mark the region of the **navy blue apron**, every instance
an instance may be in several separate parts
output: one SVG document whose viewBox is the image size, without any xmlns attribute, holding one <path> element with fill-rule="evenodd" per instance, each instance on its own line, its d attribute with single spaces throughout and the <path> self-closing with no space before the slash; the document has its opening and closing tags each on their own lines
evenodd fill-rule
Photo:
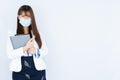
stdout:
<svg viewBox="0 0 120 80">
<path fill-rule="evenodd" d="M 13 70 L 12 75 L 12 80 L 46 80 L 46 71 L 44 70 L 38 70 L 40 71 L 36 70 L 33 59 L 33 56 L 29 56 L 25 57 L 27 56 L 22 56 L 21 58 L 22 70 L 19 72 L 14 72 Z"/>
</svg>

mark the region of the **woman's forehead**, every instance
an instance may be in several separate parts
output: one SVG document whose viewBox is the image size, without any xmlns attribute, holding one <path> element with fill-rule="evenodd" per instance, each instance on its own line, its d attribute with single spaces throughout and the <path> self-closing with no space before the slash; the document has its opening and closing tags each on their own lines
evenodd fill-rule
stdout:
<svg viewBox="0 0 120 80">
<path fill-rule="evenodd" d="M 28 12 L 22 11 L 20 15 L 25 16 L 30 16 L 30 12 L 26 11 Z"/>
</svg>

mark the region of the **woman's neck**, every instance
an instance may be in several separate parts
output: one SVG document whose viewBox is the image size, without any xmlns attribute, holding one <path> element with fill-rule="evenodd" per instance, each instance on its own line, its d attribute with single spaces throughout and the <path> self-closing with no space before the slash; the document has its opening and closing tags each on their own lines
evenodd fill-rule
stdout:
<svg viewBox="0 0 120 80">
<path fill-rule="evenodd" d="M 29 28 L 25 27 L 23 28 L 24 30 L 24 34 L 29 34 Z"/>
</svg>

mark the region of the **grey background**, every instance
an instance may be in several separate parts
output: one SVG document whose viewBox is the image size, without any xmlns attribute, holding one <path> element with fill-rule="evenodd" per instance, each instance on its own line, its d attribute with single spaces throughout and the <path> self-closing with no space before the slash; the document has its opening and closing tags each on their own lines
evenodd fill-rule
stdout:
<svg viewBox="0 0 120 80">
<path fill-rule="evenodd" d="M 27 0 L 22 1 L 20 0 L 5 0 L 1 2 L 0 3 L 0 35 L 1 39 L 0 48 L 0 65 L 1 63 L 0 70 L 1 73 L 0 78 L 2 80 L 11 80 L 11 73 L 8 68 L 9 60 L 6 55 L 6 44 L 7 30 L 11 29 L 14 30 L 16 29 L 16 25 L 17 13 L 19 7 L 24 4 L 30 4 L 34 11 L 37 24 L 39 31 L 40 31 L 45 35 L 45 39 L 49 50 L 48 54 L 44 59 L 47 65 L 47 80 L 120 80 L 120 36 L 119 38 L 120 30 L 120 1 L 118 0 L 41 0 L 37 1 Z"/>
</svg>

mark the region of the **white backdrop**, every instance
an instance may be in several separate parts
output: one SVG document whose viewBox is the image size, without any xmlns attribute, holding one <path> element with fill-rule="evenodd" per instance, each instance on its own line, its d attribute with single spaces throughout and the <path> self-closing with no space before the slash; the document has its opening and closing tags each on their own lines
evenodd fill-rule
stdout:
<svg viewBox="0 0 120 80">
<path fill-rule="evenodd" d="M 120 80 L 120 36 L 119 38 L 120 32 L 120 1 L 118 0 L 41 0 L 37 1 L 27 0 L 22 1 L 20 0 L 3 0 L 0 4 L 0 35 L 1 39 L 0 48 L 0 80 L 11 80 L 11 73 L 8 68 L 9 60 L 6 55 L 6 40 L 7 30 L 10 29 L 16 30 L 16 26 L 17 12 L 19 7 L 24 4 L 28 4 L 33 8 L 37 24 L 39 31 L 42 31 L 45 36 L 45 40 L 46 40 L 49 51 L 47 56 L 44 59 L 47 65 L 47 80 Z"/>
</svg>

